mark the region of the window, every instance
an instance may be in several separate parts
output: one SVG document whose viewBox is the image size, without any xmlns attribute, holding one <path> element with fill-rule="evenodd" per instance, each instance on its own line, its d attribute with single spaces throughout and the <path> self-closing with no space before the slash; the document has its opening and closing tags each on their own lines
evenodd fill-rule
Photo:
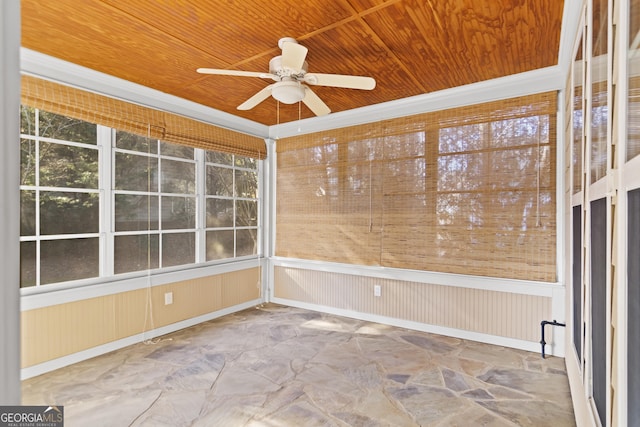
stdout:
<svg viewBox="0 0 640 427">
<path fill-rule="evenodd" d="M 228 154 L 206 151 L 206 259 L 211 260 L 257 254 L 258 244 L 258 224 L 257 161 L 252 158 Z"/>
<path fill-rule="evenodd" d="M 114 197 L 114 274 L 196 263 L 196 175 L 195 148 L 174 145 L 124 132 L 116 131 L 114 155 L 113 191 Z"/>
<path fill-rule="evenodd" d="M 21 287 L 30 287 L 194 264 L 258 254 L 258 181 L 259 159 L 205 150 L 170 143 L 23 106 L 21 115 Z"/>
<path fill-rule="evenodd" d="M 552 282 L 556 281 L 555 212 L 555 174 L 556 94 L 552 92 L 407 117 L 315 134 L 279 139 L 278 146 L 276 256 L 440 272 Z"/>
<path fill-rule="evenodd" d="M 27 287 L 99 276 L 99 253 L 100 242 L 99 233 L 99 150 L 97 144 L 96 125 L 27 107 L 21 107 L 21 114 L 21 287 Z"/>
</svg>

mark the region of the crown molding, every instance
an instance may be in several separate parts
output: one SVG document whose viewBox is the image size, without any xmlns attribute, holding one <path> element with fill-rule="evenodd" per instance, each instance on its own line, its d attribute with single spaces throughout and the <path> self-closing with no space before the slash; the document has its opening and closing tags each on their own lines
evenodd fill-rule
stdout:
<svg viewBox="0 0 640 427">
<path fill-rule="evenodd" d="M 263 138 L 277 139 L 390 119 L 417 114 L 542 92 L 561 89 L 565 80 L 565 74 L 560 66 L 555 66 L 430 93 L 341 112 L 270 126 L 265 125 L 246 119 L 134 83 L 28 49 L 21 47 L 21 73 L 27 74 L 145 106 L 178 114 L 220 127 Z"/>
<path fill-rule="evenodd" d="M 269 127 L 269 137 L 275 140 L 282 138 L 323 131 L 339 128 L 435 111 L 538 93 L 563 89 L 566 78 L 566 74 L 560 66 L 553 66 L 540 69 L 462 86 L 346 111 L 329 114 L 329 115 L 280 124 Z"/>
</svg>

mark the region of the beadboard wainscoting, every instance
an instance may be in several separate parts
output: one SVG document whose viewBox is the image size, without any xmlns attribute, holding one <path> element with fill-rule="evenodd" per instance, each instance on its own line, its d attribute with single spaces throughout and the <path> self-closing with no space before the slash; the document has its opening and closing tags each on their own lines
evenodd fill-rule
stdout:
<svg viewBox="0 0 640 427">
<path fill-rule="evenodd" d="M 253 262 L 253 267 L 197 277 L 192 271 L 191 277 L 171 282 L 171 275 L 153 283 L 130 290 L 108 292 L 120 286 L 113 284 L 96 286 L 91 291 L 100 295 L 79 299 L 73 298 L 73 294 L 83 294 L 76 289 L 68 289 L 71 300 L 65 301 L 58 291 L 51 305 L 43 303 L 46 294 L 33 295 L 39 299 L 23 305 L 21 315 L 22 335 L 21 362 L 23 379 L 27 378 L 126 346 L 143 341 L 258 304 L 262 302 L 261 277 L 262 269 Z M 147 279 L 141 278 L 132 282 L 143 283 Z M 100 292 L 100 288 L 108 290 Z"/>
<path fill-rule="evenodd" d="M 307 261 L 279 259 L 274 261 L 272 301 L 278 303 L 429 332 L 537 352 L 541 350 L 541 320 L 563 319 L 564 287 L 558 284 L 516 281 L 456 275 L 447 275 L 336 264 L 332 266 Z M 545 336 L 547 354 L 563 356 L 564 331 L 557 327 L 548 327 Z"/>
</svg>

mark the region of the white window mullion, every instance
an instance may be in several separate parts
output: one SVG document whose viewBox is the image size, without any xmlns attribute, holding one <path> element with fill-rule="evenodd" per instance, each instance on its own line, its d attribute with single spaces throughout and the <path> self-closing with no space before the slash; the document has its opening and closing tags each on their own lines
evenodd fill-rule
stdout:
<svg viewBox="0 0 640 427">
<path fill-rule="evenodd" d="M 39 111 L 37 108 L 34 115 L 35 121 L 35 174 L 34 178 L 35 182 L 35 193 L 34 197 L 35 201 L 35 226 L 36 248 L 36 265 L 35 267 L 36 271 L 35 276 L 36 287 L 41 286 L 41 261 L 40 226 L 40 148 Z"/>
<path fill-rule="evenodd" d="M 196 244 L 195 263 L 201 263 L 206 262 L 206 165 L 205 163 L 206 157 L 204 149 L 195 149 L 196 169 Z"/>
<path fill-rule="evenodd" d="M 156 220 L 158 243 L 158 247 L 157 262 L 158 268 L 162 268 L 162 251 L 163 245 L 162 232 L 162 210 L 164 201 L 162 183 L 162 161 L 161 144 L 159 140 L 157 142 L 157 153 L 159 153 L 156 159 L 157 165 L 157 174 L 156 178 L 157 182 L 156 189 L 157 187 L 156 193 L 151 193 L 156 195 L 158 200 L 157 209 L 157 216 Z M 150 258 L 153 253 L 151 249 L 151 244 L 152 238 L 151 227 L 148 227 L 149 239 L 148 249 Z M 149 270 L 154 262 L 154 260 L 150 259 Z M 151 217 L 150 215 L 149 221 L 151 221 Z"/>
<path fill-rule="evenodd" d="M 100 202 L 100 217 L 99 221 L 100 241 L 100 277 L 109 277 L 114 275 L 114 228 L 115 208 L 113 190 L 113 178 L 115 175 L 115 169 L 113 142 L 113 129 L 104 126 L 98 125 L 97 130 L 97 143 L 99 151 L 99 180 Z"/>
<path fill-rule="evenodd" d="M 238 196 L 236 190 L 236 165 L 235 154 L 232 157 L 232 186 L 233 208 L 233 221 L 232 225 L 233 233 L 233 258 L 237 257 L 237 231 L 236 222 L 237 222 Z"/>
</svg>

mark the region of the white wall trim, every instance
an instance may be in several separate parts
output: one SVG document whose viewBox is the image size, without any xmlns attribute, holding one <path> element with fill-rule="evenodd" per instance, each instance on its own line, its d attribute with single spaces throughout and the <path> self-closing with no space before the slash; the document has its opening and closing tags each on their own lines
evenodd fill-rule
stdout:
<svg viewBox="0 0 640 427">
<path fill-rule="evenodd" d="M 265 259 L 253 259 L 203 267 L 197 267 L 179 271 L 147 275 L 104 283 L 79 287 L 54 290 L 56 285 L 44 285 L 45 288 L 50 286 L 54 287 L 51 292 L 45 292 L 29 295 L 23 295 L 21 299 L 21 311 L 26 311 L 61 304 L 121 293 L 145 288 L 165 285 L 182 281 L 217 275 L 259 267 L 265 268 Z"/>
<path fill-rule="evenodd" d="M 2 277 L 0 284 L 0 340 L 2 347 L 0 354 L 0 405 L 20 405 L 21 393 L 19 378 L 21 340 L 20 335 L 20 318 L 19 277 L 20 273 L 19 248 L 20 210 L 19 180 L 20 158 L 19 137 L 20 133 L 18 115 L 20 100 L 19 53 L 20 37 L 20 0 L 1 0 L 0 5 L 0 183 L 0 198 L 2 207 L 0 212 L 0 270 Z"/>
<path fill-rule="evenodd" d="M 270 138 L 275 139 L 335 129 L 350 126 L 441 110 L 537 93 L 562 89 L 566 78 L 566 73 L 558 66 L 549 67 L 518 74 L 485 81 L 402 99 L 346 111 L 332 113 L 326 116 L 312 118 L 270 126 L 269 131 Z"/>
<path fill-rule="evenodd" d="M 238 132 L 263 138 L 268 135 L 268 126 L 224 112 L 156 90 L 84 67 L 25 48 L 20 48 L 21 71 L 26 74 L 61 83 L 66 85 L 120 99 L 152 108 L 174 113 Z"/>
<path fill-rule="evenodd" d="M 464 330 L 433 325 L 412 321 L 342 309 L 292 300 L 279 298 L 272 298 L 273 303 L 340 316 L 383 324 L 403 328 L 452 337 L 523 350 L 540 353 L 541 348 L 539 343 Z M 556 345 L 548 345 L 545 353 L 549 355 L 555 355 L 555 352 L 563 346 L 563 342 Z"/>
<path fill-rule="evenodd" d="M 565 363 L 571 394 L 576 424 L 581 427 L 597 427 L 591 411 L 583 382 L 583 377 L 575 351 L 570 350 L 565 358 Z M 570 349 L 575 349 L 572 345 Z"/>
<path fill-rule="evenodd" d="M 564 284 L 520 280 L 466 275 L 402 269 L 372 266 L 365 266 L 318 261 L 276 257 L 272 257 L 271 262 L 273 266 L 285 267 L 326 272 L 406 281 L 463 288 L 487 290 L 517 294 L 548 297 L 552 298 L 556 294 L 565 292 Z M 562 321 L 563 317 L 557 320 Z"/>
<path fill-rule="evenodd" d="M 582 22 L 583 12 L 583 0 L 565 0 L 562 21 L 562 27 L 559 50 L 558 63 L 563 70 L 563 75 L 567 76 L 570 71 L 571 65 L 573 61 L 575 49 L 575 42 L 581 29 L 580 26 Z"/>
<path fill-rule="evenodd" d="M 258 299 L 234 306 L 182 321 L 158 328 L 105 344 L 55 359 L 39 364 L 28 367 L 21 370 L 21 381 L 30 378 L 67 366 L 132 345 L 144 342 L 144 341 L 164 335 L 211 320 L 256 306 L 263 303 L 263 299 Z"/>
</svg>

